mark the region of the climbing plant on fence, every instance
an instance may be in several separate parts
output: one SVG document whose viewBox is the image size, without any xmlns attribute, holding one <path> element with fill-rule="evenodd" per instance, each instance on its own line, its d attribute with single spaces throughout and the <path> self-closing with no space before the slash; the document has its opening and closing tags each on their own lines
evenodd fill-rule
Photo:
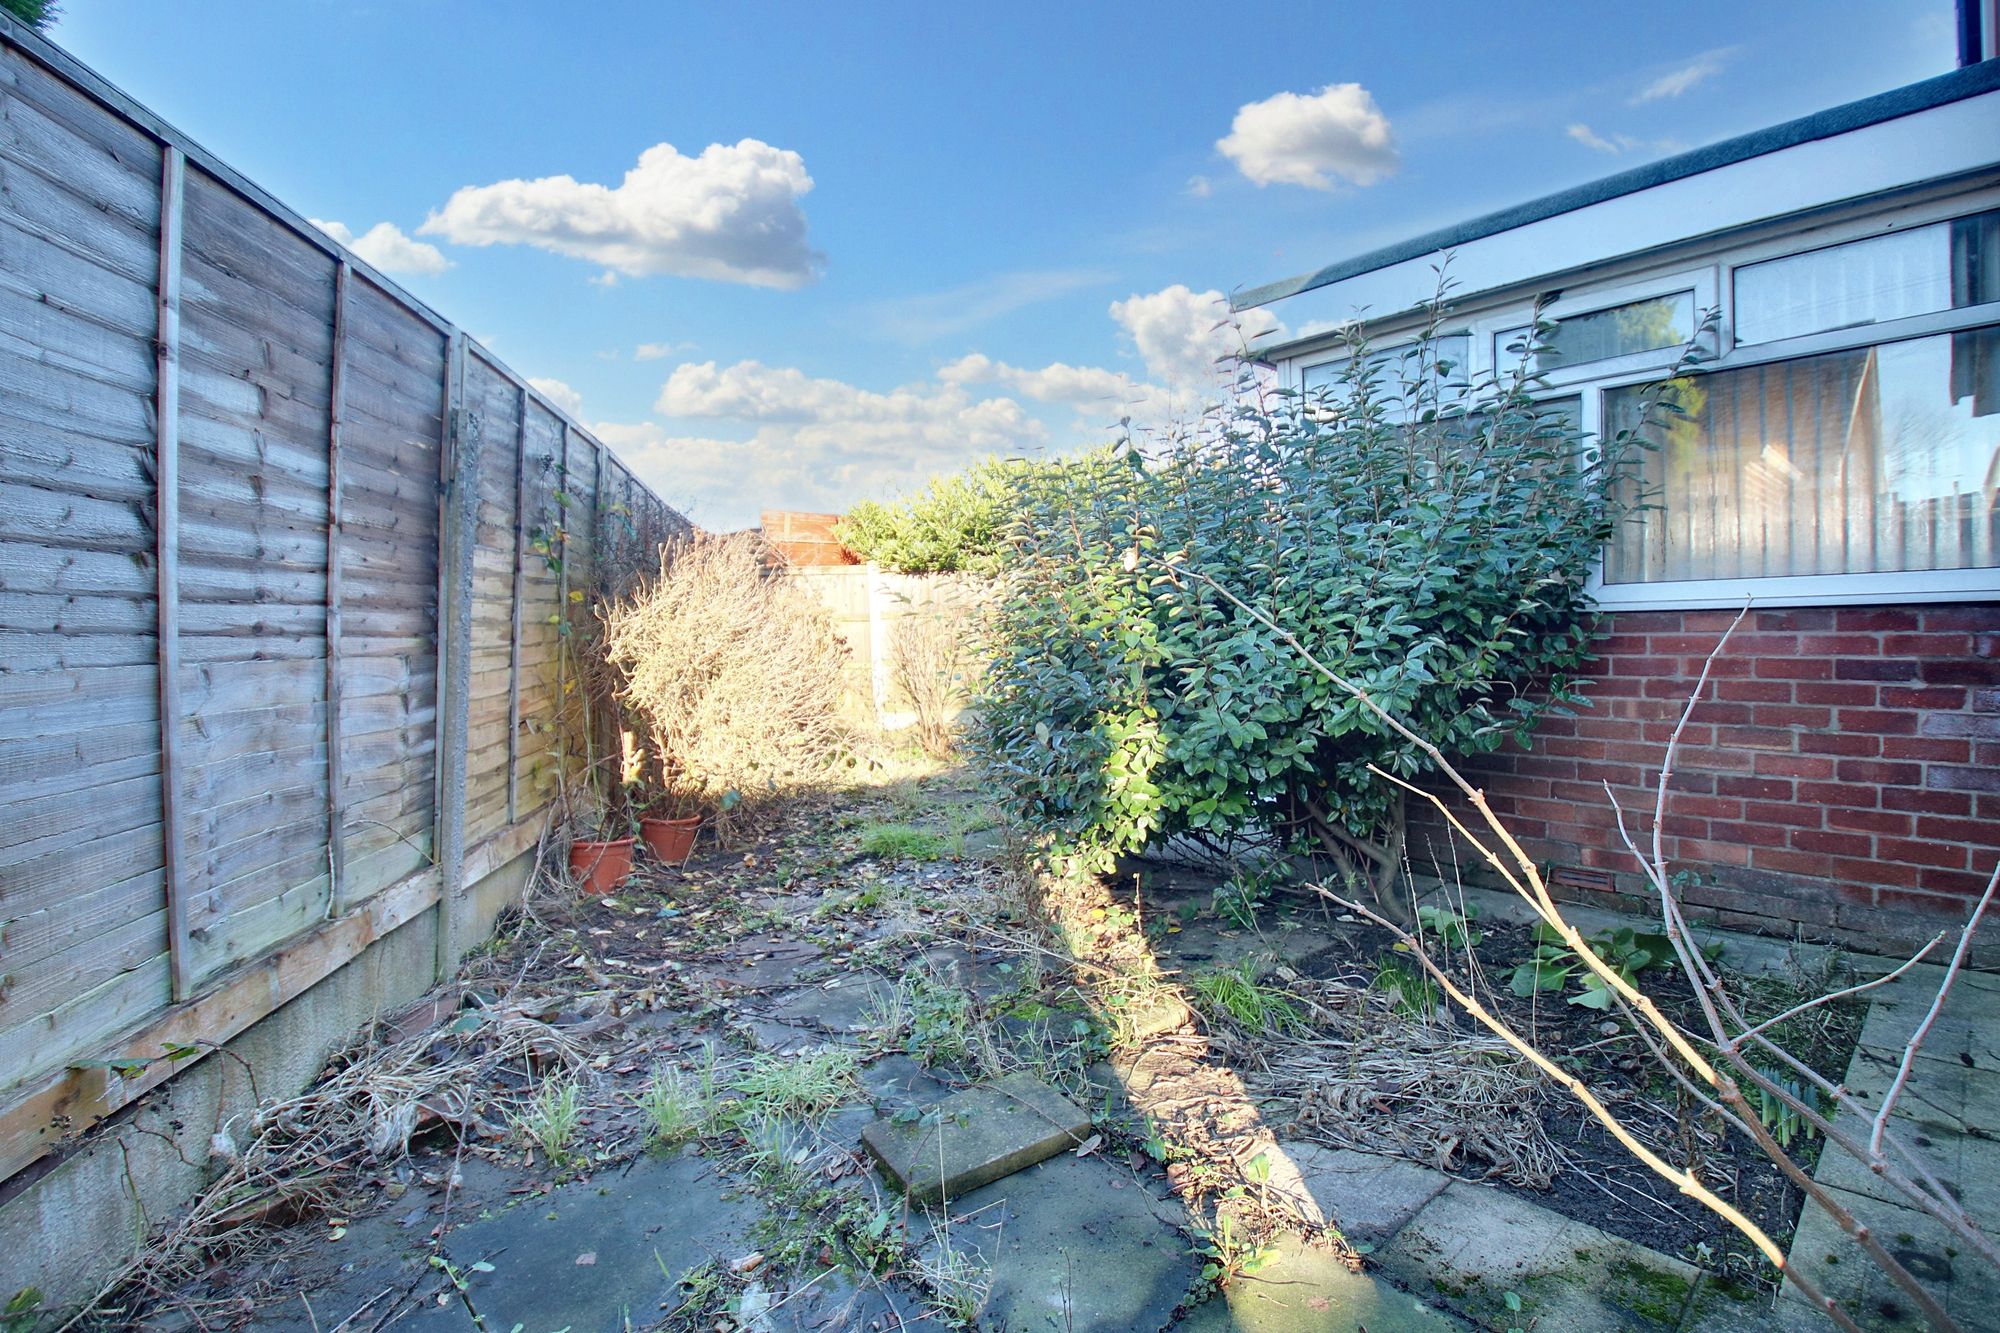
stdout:
<svg viewBox="0 0 2000 1333">
<path fill-rule="evenodd" d="M 1584 442 L 1562 410 L 1536 401 L 1541 386 L 1527 371 L 1475 381 L 1440 355 L 1441 305 L 1412 346 L 1383 354 L 1355 339 L 1333 384 L 1310 391 L 1247 391 L 1192 434 L 1149 452 L 1131 446 L 1020 478 L 1004 556 L 979 746 L 1050 839 L 1051 850 L 1099 866 L 1178 832 L 1223 839 L 1253 828 L 1324 856 L 1384 901 L 1402 858 L 1404 792 L 1379 774 L 1419 780 L 1429 761 L 1208 584 L 1208 579 L 1268 613 L 1321 660 L 1453 756 L 1482 752 L 1527 736 L 1542 715 L 1576 704 L 1594 627 L 1584 585 L 1595 557 L 1635 499 L 1630 481 L 1638 436 Z"/>
</svg>

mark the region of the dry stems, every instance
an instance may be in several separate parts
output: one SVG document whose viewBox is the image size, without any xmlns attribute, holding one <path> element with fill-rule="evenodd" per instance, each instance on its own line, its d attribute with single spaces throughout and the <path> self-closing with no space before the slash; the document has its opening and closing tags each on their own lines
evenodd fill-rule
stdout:
<svg viewBox="0 0 2000 1333">
<path fill-rule="evenodd" d="M 766 572 L 754 537 L 697 534 L 663 546 L 659 576 L 604 610 L 604 657 L 619 674 L 618 696 L 649 733 L 666 799 L 680 811 L 711 814 L 724 840 L 752 825 L 773 795 L 823 777 L 849 746 L 839 715 L 844 650 L 823 607 L 784 578 Z"/>
<path fill-rule="evenodd" d="M 1964 928 L 1929 1014 L 1906 1050 L 1898 1075 L 1879 1107 L 1868 1107 L 1770 1040 L 1770 1025 L 1751 1023 L 1716 971 L 1689 943 L 1687 925 L 1668 871 L 1660 829 L 1682 728 L 1703 696 L 1714 661 L 1736 626 L 1732 624 L 1710 654 L 1664 757 L 1656 794 L 1651 856 L 1625 838 L 1658 896 L 1662 923 L 1703 1012 L 1707 1033 L 1694 1038 L 1667 1019 L 1648 996 L 1597 956 L 1552 897 L 1536 865 L 1475 788 L 1433 744 L 1381 707 L 1368 693 L 1327 667 L 1280 625 L 1201 573 L 1169 564 L 1168 574 L 1198 579 L 1279 636 L 1301 659 L 1402 738 L 1417 746 L 1470 806 L 1495 846 L 1489 846 L 1438 796 L 1379 769 L 1371 771 L 1433 804 L 1469 845 L 1607 987 L 1659 1062 L 1701 1104 L 1747 1137 L 1913 1301 L 1936 1330 L 1959 1329 L 1937 1299 L 1828 1191 L 1816 1183 L 1773 1138 L 1742 1090 L 1746 1084 L 1773 1098 L 1947 1229 L 1972 1252 L 2000 1266 L 2000 1251 L 1909 1148 L 1887 1126 L 1924 1035 L 1947 995 L 2000 880 L 1999 865 Z M 1795 1268 L 1771 1238 L 1692 1173 L 1673 1167 L 1636 1138 L 1594 1092 L 1497 1017 L 1429 955 L 1411 934 L 1373 909 L 1321 887 L 1323 896 L 1393 932 L 1453 1001 L 1572 1095 L 1632 1154 L 1682 1193 L 1729 1222 L 1787 1276 L 1802 1295 L 1840 1328 L 1859 1331 L 1850 1315 Z M 1748 1058 L 1752 1049 L 1794 1071 L 1810 1090 L 1803 1095 L 1771 1078 Z M 1826 1096 L 1848 1118 L 1833 1120 L 1821 1113 L 1818 1096 Z M 1860 1138 L 1845 1129 L 1857 1120 L 1870 1126 Z M 1800 1007 L 1798 1012 L 1838 997 L 1838 992 Z"/>
</svg>

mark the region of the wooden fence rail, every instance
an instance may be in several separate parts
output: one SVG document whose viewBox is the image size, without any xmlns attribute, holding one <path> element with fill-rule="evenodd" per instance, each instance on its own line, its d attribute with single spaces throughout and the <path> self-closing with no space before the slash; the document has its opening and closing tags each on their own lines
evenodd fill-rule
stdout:
<svg viewBox="0 0 2000 1333">
<path fill-rule="evenodd" d="M 434 903 L 441 973 L 469 946 L 466 887 L 531 844 L 556 792 L 557 655 L 564 625 L 654 565 L 658 542 L 687 526 L 594 438 L 447 321 L 56 48 L 0 15 L 0 1180 L 173 1073 L 167 1047 L 226 1041 Z"/>
</svg>

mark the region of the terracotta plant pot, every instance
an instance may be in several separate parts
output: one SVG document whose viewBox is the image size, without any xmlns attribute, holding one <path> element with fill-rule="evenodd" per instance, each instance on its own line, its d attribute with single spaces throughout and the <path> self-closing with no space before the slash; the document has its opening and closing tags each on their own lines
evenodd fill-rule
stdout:
<svg viewBox="0 0 2000 1333">
<path fill-rule="evenodd" d="M 614 890 L 632 872 L 634 841 L 631 837 L 609 840 L 577 840 L 572 843 L 569 853 L 569 869 L 588 895 L 601 896 Z"/>
<path fill-rule="evenodd" d="M 677 864 L 686 860 L 691 853 L 701 820 L 700 816 L 680 818 L 644 817 L 641 821 L 641 835 L 652 854 L 664 862 Z"/>
</svg>

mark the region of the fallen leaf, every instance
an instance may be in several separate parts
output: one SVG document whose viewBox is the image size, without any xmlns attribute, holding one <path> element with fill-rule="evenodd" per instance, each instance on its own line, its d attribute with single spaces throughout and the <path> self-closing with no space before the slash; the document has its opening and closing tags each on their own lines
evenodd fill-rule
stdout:
<svg viewBox="0 0 2000 1333">
<path fill-rule="evenodd" d="M 1102 1135 L 1093 1134 L 1090 1138 L 1080 1145 L 1074 1151 L 1075 1155 L 1079 1157 L 1087 1156 L 1098 1150 L 1104 1142 Z"/>
</svg>

